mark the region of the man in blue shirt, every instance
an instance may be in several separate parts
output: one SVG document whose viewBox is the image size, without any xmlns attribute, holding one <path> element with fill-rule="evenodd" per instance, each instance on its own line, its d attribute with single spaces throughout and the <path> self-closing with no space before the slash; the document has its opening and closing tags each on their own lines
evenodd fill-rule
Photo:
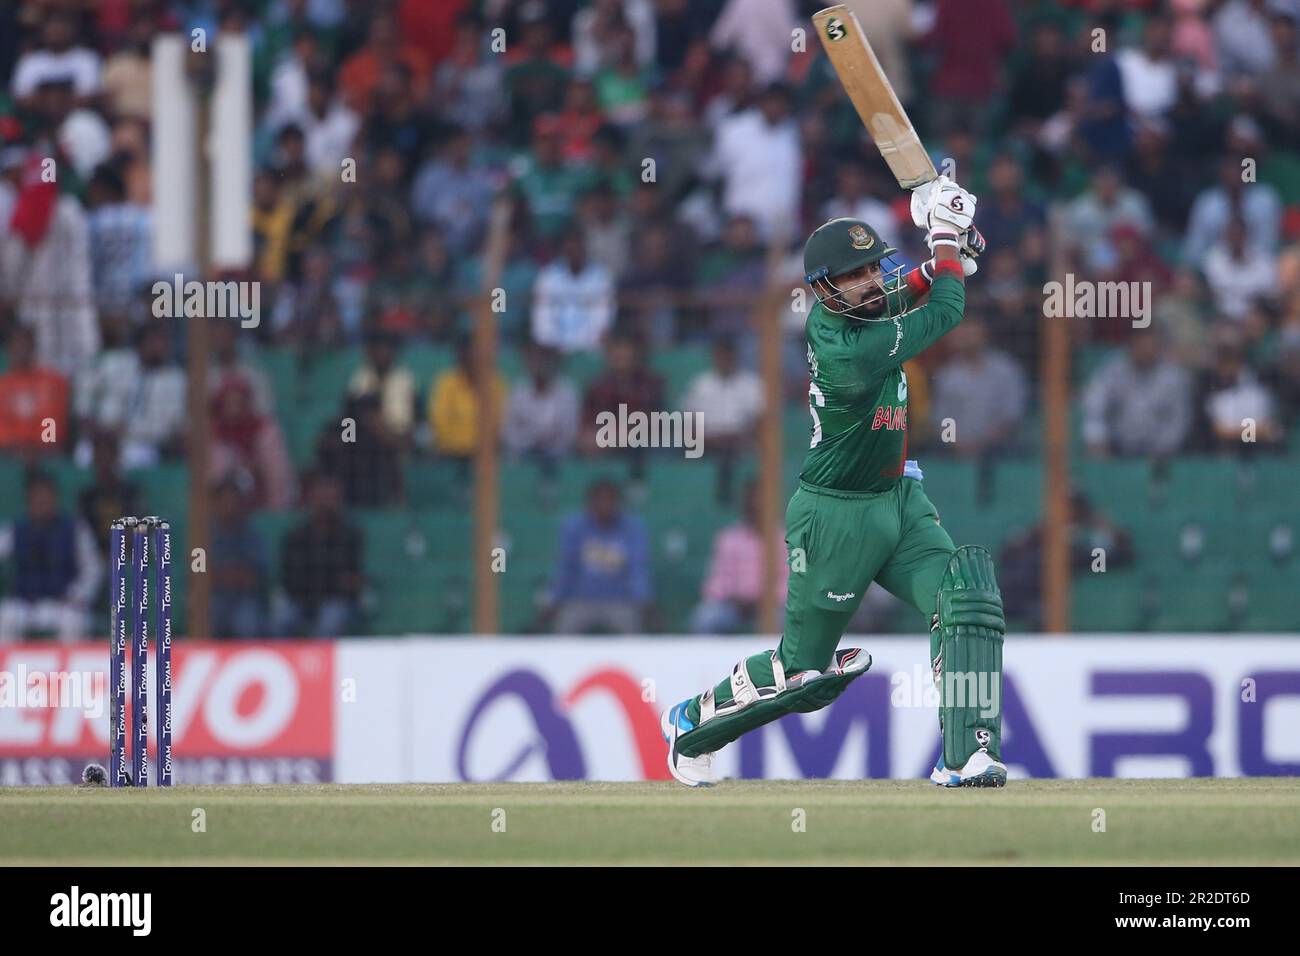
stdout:
<svg viewBox="0 0 1300 956">
<path fill-rule="evenodd" d="M 622 512 L 620 488 L 611 480 L 601 479 L 588 488 L 586 511 L 567 519 L 561 535 L 561 550 L 551 595 L 551 603 L 543 617 L 560 634 L 616 633 L 629 634 L 644 630 L 652 596 L 649 551 L 645 526 L 639 517 Z"/>
</svg>

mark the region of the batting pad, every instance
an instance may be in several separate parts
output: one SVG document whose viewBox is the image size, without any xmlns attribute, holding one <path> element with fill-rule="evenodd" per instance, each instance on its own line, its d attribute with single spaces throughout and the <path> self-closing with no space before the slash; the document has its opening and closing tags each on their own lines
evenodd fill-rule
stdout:
<svg viewBox="0 0 1300 956">
<path fill-rule="evenodd" d="M 938 596 L 940 658 L 937 676 L 941 700 L 940 708 L 945 767 L 960 770 L 974 753 L 983 748 L 996 760 L 1000 760 L 1002 657 L 1005 623 L 1000 592 L 995 579 L 992 558 L 985 548 L 965 545 L 954 552 L 943 577 Z"/>
<path fill-rule="evenodd" d="M 842 694 L 850 683 L 870 668 L 871 656 L 860 648 L 847 648 L 835 651 L 830 670 L 823 673 L 805 672 L 796 684 L 794 677 L 783 689 L 768 696 L 760 689 L 759 698 L 728 713 L 719 713 L 701 722 L 699 726 L 679 736 L 677 740 L 677 751 L 687 757 L 695 757 L 705 753 L 713 753 L 752 730 L 792 713 L 809 713 L 825 707 Z"/>
</svg>

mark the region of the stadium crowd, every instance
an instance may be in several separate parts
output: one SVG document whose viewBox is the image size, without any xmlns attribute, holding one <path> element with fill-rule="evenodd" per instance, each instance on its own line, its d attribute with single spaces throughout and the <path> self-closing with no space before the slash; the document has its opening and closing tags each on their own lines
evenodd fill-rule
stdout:
<svg viewBox="0 0 1300 956">
<path fill-rule="evenodd" d="M 927 256 L 899 191 L 807 28 L 820 2 L 729 0 L 22 0 L 0 6 L 0 457 L 26 466 L 26 501 L 0 539 L 11 566 L 0 606 L 0 640 L 32 627 L 69 635 L 90 632 L 109 518 L 141 506 L 133 474 L 186 457 L 185 331 L 151 316 L 150 38 L 164 30 L 246 33 L 253 45 L 255 94 L 254 263 L 239 278 L 261 282 L 262 321 L 255 330 L 214 321 L 209 387 L 213 438 L 215 633 L 233 637 L 351 633 L 361 628 L 364 536 L 352 514 L 407 505 L 409 465 L 444 471 L 463 486 L 478 442 L 500 440 L 510 459 L 535 462 L 543 501 L 572 459 L 611 456 L 595 438 L 596 414 L 619 408 L 705 410 L 706 442 L 728 463 L 716 496 L 738 519 L 719 533 L 690 624 L 704 632 L 752 627 L 763 551 L 748 487 L 756 423 L 765 410 L 752 322 L 761 291 L 801 285 L 801 239 L 824 219 L 849 215 L 869 220 L 909 264 Z M 909 367 L 911 447 L 921 456 L 975 459 L 1032 454 L 1044 286 L 1062 260 L 1078 282 L 1146 283 L 1148 312 L 1070 319 L 1077 407 L 1086 455 L 1104 458 L 1291 453 L 1300 408 L 1300 0 L 864 0 L 852 4 L 938 165 L 980 196 L 977 223 L 989 241 L 961 328 Z M 564 526 L 538 623 L 568 631 L 653 629 L 655 587 L 637 500 L 653 458 L 637 457 L 591 487 L 586 509 Z M 468 337 L 494 199 L 513 197 L 499 334 L 513 370 L 493 385 L 503 432 L 483 435 Z M 304 366 L 350 348 L 363 354 L 331 400 L 338 413 L 304 445 L 266 367 L 278 355 Z M 786 315 L 786 407 L 807 403 L 799 313 Z M 302 514 L 273 560 L 253 514 L 297 510 Z M 95 475 L 78 500 L 59 501 L 48 470 L 66 461 Z M 658 360 L 686 347 L 710 357 L 673 391 Z M 445 350 L 453 359 L 425 378 L 405 358 L 417 345 Z M 338 443 L 338 420 L 355 421 L 356 441 Z"/>
</svg>

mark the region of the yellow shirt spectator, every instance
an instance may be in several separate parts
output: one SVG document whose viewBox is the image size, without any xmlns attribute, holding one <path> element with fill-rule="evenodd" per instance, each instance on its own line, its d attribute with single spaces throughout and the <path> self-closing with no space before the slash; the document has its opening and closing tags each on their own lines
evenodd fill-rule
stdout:
<svg viewBox="0 0 1300 956">
<path fill-rule="evenodd" d="M 441 374 L 435 379 L 428 403 L 428 415 L 433 434 L 433 447 L 439 454 L 456 457 L 467 457 L 473 455 L 477 447 L 481 431 L 481 419 L 474 383 L 462 367 L 456 366 Z M 498 423 L 504 410 L 507 393 L 505 381 L 497 375 L 493 389 Z"/>
</svg>

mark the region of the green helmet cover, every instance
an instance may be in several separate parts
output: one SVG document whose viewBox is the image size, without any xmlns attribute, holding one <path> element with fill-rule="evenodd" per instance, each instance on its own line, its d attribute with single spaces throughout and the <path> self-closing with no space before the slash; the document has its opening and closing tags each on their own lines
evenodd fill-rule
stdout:
<svg viewBox="0 0 1300 956">
<path fill-rule="evenodd" d="M 873 227 L 859 219 L 843 217 L 831 220 L 818 227 L 806 241 L 804 249 L 805 278 L 809 283 L 825 278 L 831 278 L 856 270 L 867 264 L 877 263 L 896 252 L 894 248 L 887 245 Z"/>
</svg>

